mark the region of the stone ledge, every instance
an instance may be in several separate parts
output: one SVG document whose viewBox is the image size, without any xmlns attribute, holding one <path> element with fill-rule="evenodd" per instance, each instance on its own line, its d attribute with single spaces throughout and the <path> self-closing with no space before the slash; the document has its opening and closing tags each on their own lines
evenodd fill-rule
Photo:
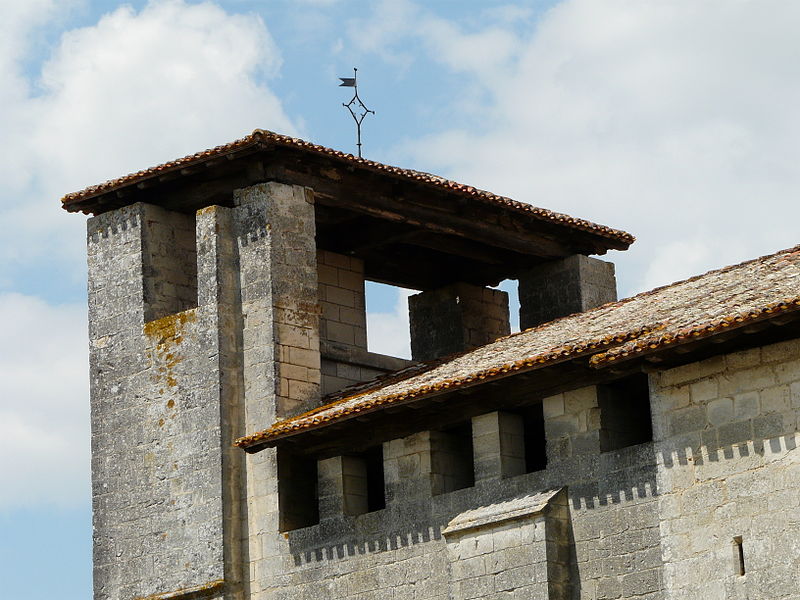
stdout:
<svg viewBox="0 0 800 600">
<path fill-rule="evenodd" d="M 326 340 L 320 340 L 320 349 L 321 357 L 328 360 L 372 368 L 389 372 L 402 369 L 416 363 L 411 360 L 385 355 L 375 353 L 351 346 L 340 345 Z"/>
<path fill-rule="evenodd" d="M 544 512 L 551 502 L 564 488 L 559 488 L 534 494 L 516 497 L 509 500 L 466 511 L 454 517 L 442 531 L 444 536 L 460 533 L 519 519 L 537 516 Z"/>
<path fill-rule="evenodd" d="M 224 580 L 219 579 L 200 585 L 169 592 L 136 598 L 135 600 L 200 600 L 214 597 L 218 595 L 224 590 L 225 584 Z"/>
</svg>

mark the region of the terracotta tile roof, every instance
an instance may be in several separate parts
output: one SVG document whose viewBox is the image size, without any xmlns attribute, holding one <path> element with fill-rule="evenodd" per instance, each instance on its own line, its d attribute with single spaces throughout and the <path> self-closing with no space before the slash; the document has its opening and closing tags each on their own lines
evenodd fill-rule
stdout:
<svg viewBox="0 0 800 600">
<path fill-rule="evenodd" d="M 278 422 L 269 429 L 241 438 L 235 442 L 237 446 L 248 447 L 343 420 L 390 405 L 435 395 L 459 387 L 584 356 L 591 356 L 590 364 L 598 368 L 625 358 L 659 351 L 667 346 L 717 334 L 749 322 L 800 309 L 800 245 L 777 253 L 707 273 L 581 313 L 574 314 L 504 338 L 449 359 L 418 365 L 328 397 L 325 405 L 305 414 Z"/>
<path fill-rule="evenodd" d="M 627 244 L 634 243 L 635 237 L 626 232 L 513 200 L 431 174 L 392 166 L 362 158 L 299 139 L 265 130 L 256 129 L 252 134 L 232 142 L 93 186 L 65 195 L 61 200 L 63 208 L 72 212 L 82 210 L 78 205 L 81 201 L 117 190 L 172 171 L 180 170 L 197 163 L 257 147 L 283 146 L 328 157 L 363 168 L 437 187 L 488 203 L 498 205 L 537 219 L 556 223 L 575 229 L 589 232 Z"/>
</svg>

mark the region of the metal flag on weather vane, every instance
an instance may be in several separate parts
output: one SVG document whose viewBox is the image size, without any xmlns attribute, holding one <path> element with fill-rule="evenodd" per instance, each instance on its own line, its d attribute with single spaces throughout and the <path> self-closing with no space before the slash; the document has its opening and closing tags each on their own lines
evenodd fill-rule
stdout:
<svg viewBox="0 0 800 600">
<path fill-rule="evenodd" d="M 357 74 L 357 68 L 354 68 L 354 75 L 352 78 L 348 77 L 339 77 L 341 82 L 339 87 L 354 87 L 354 97 L 347 103 L 342 104 L 348 109 L 356 124 L 357 132 L 357 138 L 358 156 L 362 158 L 361 125 L 365 117 L 370 113 L 374 115 L 375 111 L 368 109 L 358 95 Z"/>
</svg>

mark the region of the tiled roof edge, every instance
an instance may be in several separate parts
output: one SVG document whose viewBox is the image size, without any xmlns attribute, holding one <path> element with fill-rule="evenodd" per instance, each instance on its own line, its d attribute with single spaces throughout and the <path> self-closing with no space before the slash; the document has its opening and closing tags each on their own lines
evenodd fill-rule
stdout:
<svg viewBox="0 0 800 600">
<path fill-rule="evenodd" d="M 590 357 L 590 366 L 599 367 L 626 359 L 655 352 L 669 345 L 676 345 L 711 336 L 725 329 L 734 328 L 759 320 L 766 318 L 778 312 L 787 312 L 800 309 L 800 296 L 797 296 L 731 315 L 695 326 L 680 329 L 676 331 L 648 336 L 644 339 L 635 339 L 621 346 Z"/>
<path fill-rule="evenodd" d="M 234 441 L 235 446 L 245 448 L 291 435 L 300 431 L 312 429 L 345 419 L 353 415 L 372 411 L 384 405 L 417 399 L 437 394 L 451 389 L 470 385 L 484 380 L 498 378 L 513 372 L 521 372 L 572 359 L 585 353 L 592 352 L 615 343 L 620 344 L 663 328 L 661 323 L 622 333 L 618 333 L 576 344 L 564 346 L 510 363 L 478 371 L 462 377 L 443 381 L 402 392 L 379 397 L 359 405 L 343 407 L 340 411 L 334 411 L 326 415 L 321 413 L 333 407 L 326 405 L 304 414 L 281 421 L 266 430 L 242 437 Z M 369 390 L 341 399 L 336 403 L 341 404 L 367 394 Z"/>
<path fill-rule="evenodd" d="M 359 157 L 299 139 L 265 130 L 257 129 L 251 134 L 238 140 L 171 161 L 65 195 L 61 200 L 63 207 L 69 211 L 69 205 L 112 190 L 116 188 L 202 160 L 234 152 L 261 142 L 277 143 L 314 152 L 349 162 L 360 166 L 425 183 L 440 188 L 454 191 L 487 202 L 525 212 L 543 220 L 559 223 L 572 228 L 589 232 L 628 244 L 635 242 L 635 237 L 627 232 L 521 202 L 427 173 L 388 165 Z"/>
<path fill-rule="evenodd" d="M 581 312 L 580 315 L 602 310 L 610 306 L 620 306 L 636 300 L 654 295 L 666 289 L 692 282 L 711 276 L 721 274 L 774 257 L 792 253 L 800 253 L 800 244 L 785 249 L 714 269 L 644 291 L 629 297 L 607 303 Z M 573 314 L 560 317 L 520 331 L 511 333 L 494 341 L 515 337 L 550 326 L 557 321 L 570 319 L 578 312 Z"/>
</svg>

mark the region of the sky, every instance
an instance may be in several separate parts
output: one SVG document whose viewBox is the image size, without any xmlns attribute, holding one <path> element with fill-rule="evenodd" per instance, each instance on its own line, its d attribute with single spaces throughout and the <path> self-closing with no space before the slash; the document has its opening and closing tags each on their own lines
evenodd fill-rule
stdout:
<svg viewBox="0 0 800 600">
<path fill-rule="evenodd" d="M 630 231 L 639 239 L 628 252 L 611 252 L 604 258 L 615 261 L 621 297 L 800 243 L 800 147 L 800 4 L 794 0 L 386 0 L 139 0 L 126 3 L 94 0 L 0 0 L 0 313 L 5 316 L 0 334 L 0 579 L 8 597 L 85 599 L 91 590 L 85 218 L 61 211 L 59 198 L 68 192 L 241 137 L 260 127 L 354 153 L 354 126 L 343 105 L 351 91 L 336 84 L 359 67 L 360 96 L 375 113 L 364 122 L 364 156 L 386 163 L 432 172 L 523 201 Z M 370 286 L 369 342 L 374 350 L 401 355 L 407 353 L 406 293 Z"/>
</svg>

